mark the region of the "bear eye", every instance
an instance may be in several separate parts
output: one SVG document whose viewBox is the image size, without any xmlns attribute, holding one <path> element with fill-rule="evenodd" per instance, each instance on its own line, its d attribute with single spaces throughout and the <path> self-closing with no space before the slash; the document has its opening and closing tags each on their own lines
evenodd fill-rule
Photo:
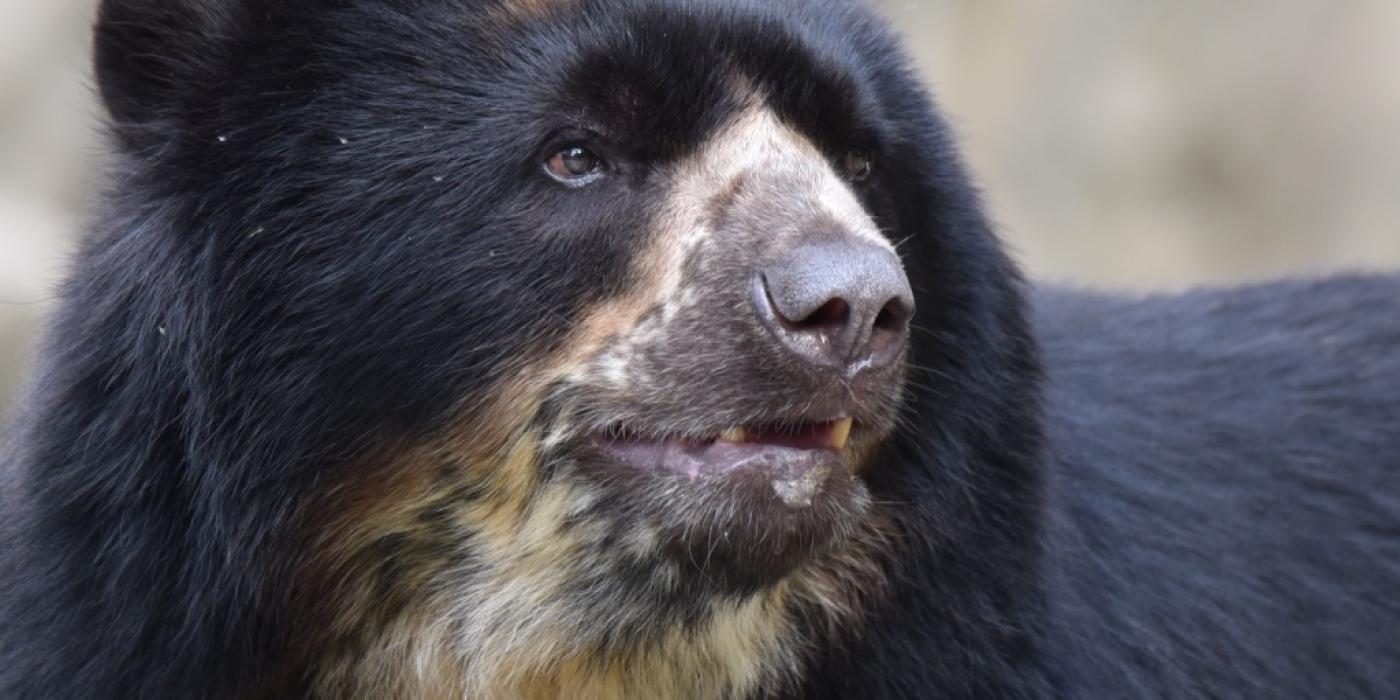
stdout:
<svg viewBox="0 0 1400 700">
<path fill-rule="evenodd" d="M 566 184 L 575 185 L 587 184 L 601 175 L 604 167 L 601 158 L 583 146 L 569 146 L 557 152 L 545 162 L 545 170 L 555 179 Z"/>
<path fill-rule="evenodd" d="M 853 182 L 861 182 L 869 177 L 873 167 L 871 158 L 868 152 L 863 149 L 852 149 L 846 153 L 841 162 L 846 177 Z"/>
</svg>

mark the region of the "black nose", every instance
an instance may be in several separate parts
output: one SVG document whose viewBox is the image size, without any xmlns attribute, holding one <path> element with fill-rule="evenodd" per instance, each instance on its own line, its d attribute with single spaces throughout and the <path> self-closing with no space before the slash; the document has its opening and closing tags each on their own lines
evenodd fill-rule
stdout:
<svg viewBox="0 0 1400 700">
<path fill-rule="evenodd" d="M 813 364 L 835 368 L 851 376 L 864 369 L 884 367 L 899 356 L 914 309 L 913 296 L 900 261 L 892 251 L 866 241 L 841 238 L 804 242 L 764 269 L 754 278 L 753 298 L 761 321 L 787 349 Z"/>
</svg>

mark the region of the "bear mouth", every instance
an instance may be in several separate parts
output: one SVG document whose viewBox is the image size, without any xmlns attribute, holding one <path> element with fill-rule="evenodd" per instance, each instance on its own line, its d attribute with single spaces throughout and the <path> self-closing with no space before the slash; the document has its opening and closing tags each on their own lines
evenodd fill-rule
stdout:
<svg viewBox="0 0 1400 700">
<path fill-rule="evenodd" d="M 681 475 L 692 481 L 705 478 L 729 478 L 741 473 L 753 473 L 768 477 L 774 490 L 788 506 L 797 507 L 808 505 L 817 488 L 831 470 L 849 471 L 848 442 L 855 422 L 849 416 L 825 421 L 738 426 L 699 436 L 655 436 L 624 427 L 611 428 L 596 435 L 593 443 L 604 454 L 616 462 L 647 471 Z"/>
<path fill-rule="evenodd" d="M 820 420 L 762 420 L 726 428 L 716 426 L 681 435 L 618 425 L 593 432 L 589 474 L 607 488 L 613 488 L 614 504 L 635 514 L 658 534 L 659 551 L 673 562 L 697 572 L 696 585 L 718 586 L 723 590 L 747 590 L 773 584 L 810 561 L 844 542 L 870 507 L 870 496 L 853 466 L 871 431 L 859 418 L 840 412 L 817 416 Z"/>
<path fill-rule="evenodd" d="M 594 442 L 603 452 L 621 462 L 637 468 L 660 470 L 683 474 L 693 479 L 706 475 L 722 474 L 749 467 L 764 457 L 780 456 L 789 453 L 796 455 L 818 451 L 844 457 L 854 422 L 852 418 L 844 417 L 829 421 L 730 427 L 712 434 L 700 436 L 656 436 L 623 426 L 611 427 L 594 436 Z"/>
</svg>

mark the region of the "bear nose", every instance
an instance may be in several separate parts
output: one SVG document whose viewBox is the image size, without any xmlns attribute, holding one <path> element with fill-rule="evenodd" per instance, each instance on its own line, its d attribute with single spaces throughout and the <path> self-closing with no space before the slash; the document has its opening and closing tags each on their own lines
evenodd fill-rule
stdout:
<svg viewBox="0 0 1400 700">
<path fill-rule="evenodd" d="M 862 370 L 887 366 L 898 357 L 906 338 L 914 308 L 913 295 L 899 258 L 891 251 L 867 241 L 841 238 L 802 242 L 773 263 L 762 269 L 753 281 L 753 299 L 760 320 L 785 348 L 812 364 L 836 369 L 851 377 Z"/>
</svg>

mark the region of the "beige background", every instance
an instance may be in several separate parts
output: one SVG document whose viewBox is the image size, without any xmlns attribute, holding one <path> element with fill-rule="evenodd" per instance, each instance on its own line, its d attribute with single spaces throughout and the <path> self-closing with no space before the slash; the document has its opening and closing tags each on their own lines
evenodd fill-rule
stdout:
<svg viewBox="0 0 1400 700">
<path fill-rule="evenodd" d="M 1400 3 L 1393 0 L 1157 0 L 927 1 L 887 0 L 882 4 L 893 16 L 961 135 L 971 164 L 985 188 L 994 219 L 1022 262 L 1038 278 L 1131 289 L 1161 289 L 1339 269 L 1400 267 Z M 0 406 L 31 359 L 37 317 L 44 312 L 61 265 L 97 184 L 102 150 L 86 67 L 91 0 L 0 0 Z"/>
</svg>

